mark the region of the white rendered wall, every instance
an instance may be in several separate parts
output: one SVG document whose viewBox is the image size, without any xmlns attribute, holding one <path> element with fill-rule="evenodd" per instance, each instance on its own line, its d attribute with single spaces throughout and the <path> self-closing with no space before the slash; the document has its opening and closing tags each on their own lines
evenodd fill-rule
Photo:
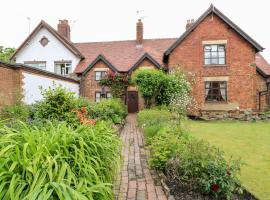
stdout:
<svg viewBox="0 0 270 200">
<path fill-rule="evenodd" d="M 53 78 L 47 77 L 37 74 L 33 74 L 25 72 L 23 72 L 23 85 L 24 97 L 24 101 L 26 104 L 30 104 L 34 103 L 34 102 L 42 99 L 40 88 L 41 86 L 43 89 L 47 89 L 50 87 L 56 87 L 60 85 L 66 88 L 70 91 L 74 92 L 78 97 L 79 95 L 79 84 Z"/>
<path fill-rule="evenodd" d="M 16 56 L 16 63 L 22 63 L 22 64 L 26 61 L 46 61 L 46 70 L 52 72 L 54 72 L 54 62 L 57 61 L 67 60 L 68 61 L 72 61 L 72 73 L 79 62 L 81 60 L 77 57 L 68 49 L 55 37 L 47 30 L 48 29 L 43 28 L 31 39 L 28 44 L 20 50 Z M 44 48 L 39 42 L 43 36 L 47 37 L 49 41 L 49 42 Z"/>
</svg>

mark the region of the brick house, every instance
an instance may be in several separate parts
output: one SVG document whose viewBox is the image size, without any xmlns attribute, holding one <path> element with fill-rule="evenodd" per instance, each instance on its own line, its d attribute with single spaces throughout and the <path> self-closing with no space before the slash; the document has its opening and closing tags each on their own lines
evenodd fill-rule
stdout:
<svg viewBox="0 0 270 200">
<path fill-rule="evenodd" d="M 157 69 L 164 68 L 168 71 L 172 70 L 177 66 L 181 67 L 188 74 L 195 76 L 195 83 L 192 89 L 192 94 L 199 108 L 193 113 L 197 115 L 202 115 L 219 112 L 225 113 L 236 111 L 246 111 L 251 112 L 266 108 L 270 105 L 269 101 L 270 77 L 270 66 L 260 53 L 264 48 L 249 36 L 222 13 L 212 5 L 196 21 L 192 20 L 188 20 L 186 27 L 186 31 L 178 38 L 152 39 L 143 39 L 143 24 L 140 19 L 136 24 L 136 40 L 104 42 L 72 43 L 70 39 L 70 28 L 66 20 L 60 21 L 57 31 L 43 21 L 39 25 L 30 35 L 13 56 L 13 60 L 27 64 L 42 62 L 46 64 L 46 57 L 41 57 L 40 54 L 48 56 L 50 51 L 49 46 L 57 45 L 58 49 L 62 48 L 70 52 L 73 57 L 68 57 L 68 52 L 55 58 L 54 67 L 48 67 L 53 72 L 58 73 L 62 73 L 62 67 L 59 71 L 58 66 L 63 66 L 64 75 L 69 75 L 72 71 L 80 80 L 80 94 L 93 100 L 98 101 L 102 98 L 110 98 L 111 94 L 108 88 L 103 88 L 98 85 L 98 82 L 109 70 L 118 73 L 132 74 L 137 68 L 153 68 Z M 129 87 L 126 96 L 129 111 L 134 112 L 143 107 L 143 103 L 135 87 Z M 65 74 L 65 67 L 68 62 L 72 68 Z M 35 58 L 31 54 L 31 49 L 35 49 Z M 61 42 L 55 43 L 53 38 Z"/>
</svg>

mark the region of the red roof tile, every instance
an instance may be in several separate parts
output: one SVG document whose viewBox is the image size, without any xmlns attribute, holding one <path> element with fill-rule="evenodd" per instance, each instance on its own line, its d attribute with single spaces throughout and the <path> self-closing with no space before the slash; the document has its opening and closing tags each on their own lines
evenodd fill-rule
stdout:
<svg viewBox="0 0 270 200">
<path fill-rule="evenodd" d="M 257 67 L 261 70 L 267 75 L 270 75 L 270 65 L 260 53 L 257 53 L 256 56 L 256 60 L 255 62 Z"/>
<path fill-rule="evenodd" d="M 144 39 L 143 43 L 144 44 L 140 47 L 136 45 L 136 40 L 119 41 L 105 42 L 78 43 L 74 43 L 74 46 L 83 54 L 85 58 L 78 64 L 75 70 L 75 73 L 82 73 L 88 66 L 92 61 L 96 59 L 99 55 L 103 55 L 110 63 L 120 71 L 126 72 L 146 53 L 153 57 L 161 66 L 164 52 L 176 41 L 176 38 L 168 38 L 166 39 Z"/>
</svg>

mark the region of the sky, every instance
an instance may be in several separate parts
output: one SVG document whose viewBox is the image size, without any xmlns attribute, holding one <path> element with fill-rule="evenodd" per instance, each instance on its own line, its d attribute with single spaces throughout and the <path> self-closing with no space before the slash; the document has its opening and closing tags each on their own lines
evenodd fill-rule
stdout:
<svg viewBox="0 0 270 200">
<path fill-rule="evenodd" d="M 222 12 L 260 44 L 265 48 L 263 54 L 270 63 L 270 0 L 167 0 L 41 0 L 1 0 L 0 25 L 1 23 L 0 36 L 0 46 L 11 47 L 18 47 L 29 34 L 29 23 L 31 32 L 42 19 L 55 28 L 56 28 L 59 19 L 68 19 L 71 26 L 71 40 L 74 42 L 85 42 L 102 41 L 125 40 L 135 39 L 136 35 L 136 23 L 137 19 L 142 17 L 144 25 L 144 38 L 178 38 L 185 30 L 185 26 L 187 19 L 197 19 L 212 3 Z M 137 11 L 140 11 L 138 15 Z"/>
</svg>

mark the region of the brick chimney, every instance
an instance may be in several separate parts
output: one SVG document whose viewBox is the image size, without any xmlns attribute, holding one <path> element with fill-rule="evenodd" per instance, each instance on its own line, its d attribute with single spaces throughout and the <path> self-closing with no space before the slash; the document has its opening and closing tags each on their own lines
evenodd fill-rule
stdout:
<svg viewBox="0 0 270 200">
<path fill-rule="evenodd" d="M 189 20 L 191 19 L 187 20 L 186 26 L 186 30 L 190 28 L 194 23 L 194 19 Z"/>
<path fill-rule="evenodd" d="M 57 28 L 58 33 L 63 36 L 67 39 L 70 40 L 70 27 L 68 23 L 68 20 L 64 19 L 65 20 L 59 20 L 59 22 Z"/>
<path fill-rule="evenodd" d="M 137 25 L 136 28 L 136 40 L 138 45 L 142 45 L 143 41 L 143 24 L 141 20 L 142 19 L 139 19 L 136 25 Z"/>
</svg>

